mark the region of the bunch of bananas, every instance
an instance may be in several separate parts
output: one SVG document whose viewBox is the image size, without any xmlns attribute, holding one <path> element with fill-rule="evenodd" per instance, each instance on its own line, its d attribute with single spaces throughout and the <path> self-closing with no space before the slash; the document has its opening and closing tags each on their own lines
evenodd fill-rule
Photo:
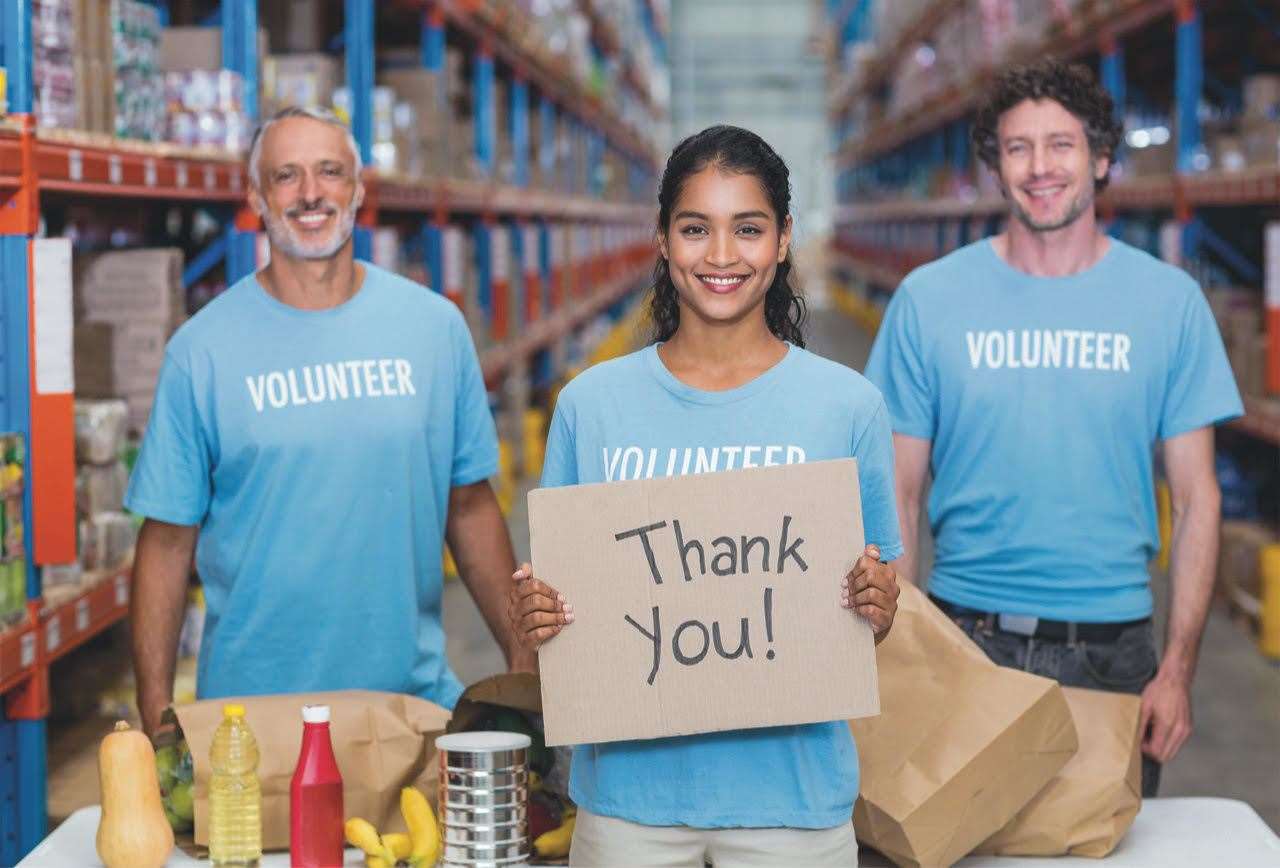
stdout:
<svg viewBox="0 0 1280 868">
<path fill-rule="evenodd" d="M 406 863 L 413 868 L 430 868 L 436 864 L 441 852 L 441 842 L 439 830 L 434 813 L 425 796 L 414 787 L 406 787 L 401 790 L 400 807 L 409 831 L 408 835 L 396 833 L 380 835 L 371 823 L 361 818 L 350 818 L 344 828 L 347 842 L 365 852 L 367 868 L 393 868 L 399 863 Z"/>
</svg>

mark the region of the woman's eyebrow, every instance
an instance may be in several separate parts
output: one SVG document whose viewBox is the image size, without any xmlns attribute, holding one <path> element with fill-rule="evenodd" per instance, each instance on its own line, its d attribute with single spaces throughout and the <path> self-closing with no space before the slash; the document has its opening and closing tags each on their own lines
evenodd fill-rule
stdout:
<svg viewBox="0 0 1280 868">
<path fill-rule="evenodd" d="M 678 213 L 673 219 L 693 219 L 705 221 L 709 221 L 710 218 L 699 212 L 686 210 Z"/>
<path fill-rule="evenodd" d="M 756 210 L 755 211 L 741 212 L 734 215 L 734 220 L 757 219 L 767 219 L 771 216 L 764 211 Z"/>
</svg>

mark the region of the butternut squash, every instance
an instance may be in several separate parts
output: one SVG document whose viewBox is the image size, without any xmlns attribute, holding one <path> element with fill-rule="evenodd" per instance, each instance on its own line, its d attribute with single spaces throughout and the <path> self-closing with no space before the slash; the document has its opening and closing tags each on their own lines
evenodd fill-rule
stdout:
<svg viewBox="0 0 1280 868">
<path fill-rule="evenodd" d="M 119 721 L 112 732 L 103 738 L 99 752 L 99 765 L 102 802 L 102 814 L 96 837 L 97 853 L 107 868 L 161 868 L 174 848 L 174 835 L 163 812 L 154 751 L 146 735 L 130 728 L 126 722 Z"/>
</svg>

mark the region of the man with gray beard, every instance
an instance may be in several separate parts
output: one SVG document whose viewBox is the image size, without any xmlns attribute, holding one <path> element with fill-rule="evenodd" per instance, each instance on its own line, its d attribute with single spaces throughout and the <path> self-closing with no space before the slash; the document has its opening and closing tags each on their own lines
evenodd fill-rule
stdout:
<svg viewBox="0 0 1280 868">
<path fill-rule="evenodd" d="M 1101 232 L 1095 217 L 1095 195 L 1104 188 L 1122 134 L 1111 99 L 1087 69 L 1050 60 L 1008 70 L 997 79 L 973 124 L 974 149 L 998 178 L 1011 214 L 1005 230 L 913 271 L 896 291 L 865 372 L 884 394 L 894 430 L 896 485 L 904 540 L 915 541 L 927 476 L 934 474 L 927 510 L 937 549 L 932 573 L 917 578 L 912 546 L 897 571 L 908 580 L 928 581 L 930 595 L 995 661 L 1056 679 L 1067 685 L 1140 694 L 1144 795 L 1155 795 L 1160 766 L 1174 757 L 1192 730 L 1190 690 L 1216 569 L 1220 495 L 1214 471 L 1213 426 L 1241 414 L 1242 408 L 1217 328 L 1201 289 L 1186 273 Z M 1148 563 L 1158 547 L 1153 455 L 1159 448 L 1173 503 L 1169 622 L 1161 661 L 1152 627 Z"/>
<path fill-rule="evenodd" d="M 447 538 L 463 578 L 513 669 L 533 670 L 533 657 L 512 639 L 505 616 L 506 590 L 516 565 L 507 530 L 487 478 L 497 469 L 497 440 L 473 343 L 458 308 L 426 288 L 354 258 L 351 234 L 365 193 L 358 150 L 347 128 L 330 113 L 286 108 L 261 126 L 250 149 L 249 203 L 265 222 L 271 262 L 212 301 L 174 335 L 167 348 L 150 420 L 125 503 L 146 519 L 137 545 L 131 618 L 139 706 L 145 730 L 153 733 L 172 696 L 177 644 L 192 559 L 203 582 L 207 611 L 196 684 L 200 698 L 359 688 L 414 694 L 451 708 L 463 689 L 447 664 L 441 614 L 443 543 Z"/>
</svg>

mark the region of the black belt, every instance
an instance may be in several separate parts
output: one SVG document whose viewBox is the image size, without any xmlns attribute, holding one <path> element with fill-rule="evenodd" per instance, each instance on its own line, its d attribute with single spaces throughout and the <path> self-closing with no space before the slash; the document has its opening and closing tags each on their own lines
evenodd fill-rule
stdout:
<svg viewBox="0 0 1280 868">
<path fill-rule="evenodd" d="M 1105 644 L 1115 642 L 1125 630 L 1150 623 L 1150 618 L 1124 622 L 1106 623 L 1085 623 L 1061 621 L 1035 617 L 982 611 L 954 604 L 930 594 L 929 599 L 946 613 L 954 617 L 969 617 L 977 619 L 981 628 L 987 631 L 994 629 L 1019 636 L 1063 642 L 1080 641 Z"/>
</svg>

